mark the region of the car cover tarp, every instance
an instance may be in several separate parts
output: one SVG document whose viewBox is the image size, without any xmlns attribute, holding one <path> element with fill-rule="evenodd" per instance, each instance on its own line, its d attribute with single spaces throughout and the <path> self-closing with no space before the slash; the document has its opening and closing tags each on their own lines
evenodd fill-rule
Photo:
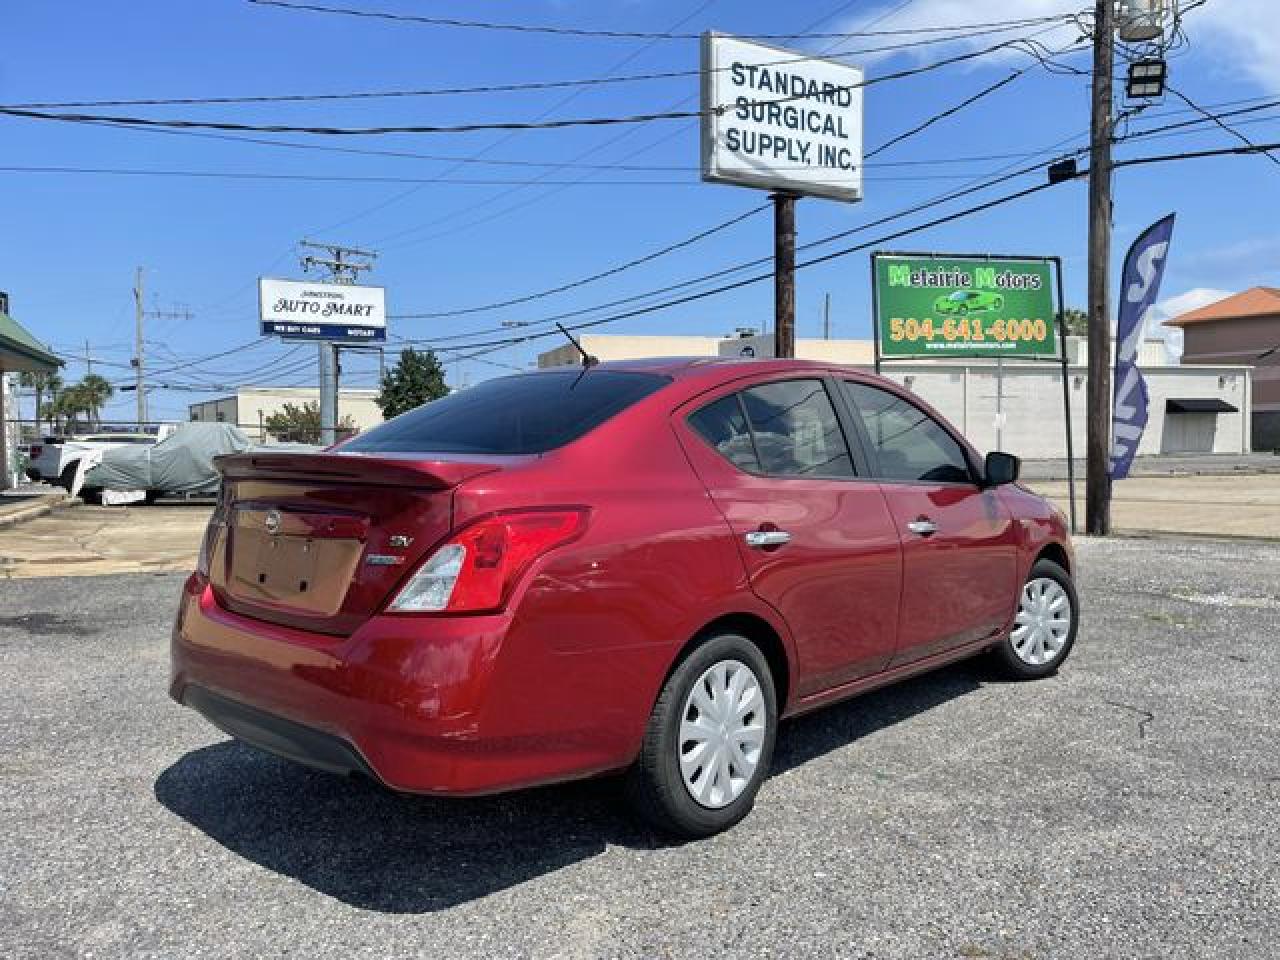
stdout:
<svg viewBox="0 0 1280 960">
<path fill-rule="evenodd" d="M 100 463 L 89 471 L 85 479 L 85 487 L 118 490 L 160 490 L 173 493 L 215 492 L 218 488 L 219 476 L 213 462 L 215 456 L 247 451 L 254 446 L 242 430 L 230 424 L 212 423 L 188 423 L 179 425 L 170 436 L 153 445 L 124 445 L 107 450 Z"/>
</svg>

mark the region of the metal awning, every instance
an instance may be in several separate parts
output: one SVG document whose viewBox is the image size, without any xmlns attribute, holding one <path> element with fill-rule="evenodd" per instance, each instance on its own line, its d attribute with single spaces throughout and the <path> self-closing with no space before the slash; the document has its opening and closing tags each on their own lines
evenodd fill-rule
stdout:
<svg viewBox="0 0 1280 960">
<path fill-rule="evenodd" d="M 1170 398 L 1166 400 L 1166 414 L 1206 413 L 1234 413 L 1239 411 L 1237 407 L 1219 398 L 1184 398 L 1180 399 Z"/>
<path fill-rule="evenodd" d="M 0 312 L 0 373 L 24 371 L 52 373 L 62 366 L 62 361 L 39 342 L 24 328 L 4 312 Z"/>
</svg>

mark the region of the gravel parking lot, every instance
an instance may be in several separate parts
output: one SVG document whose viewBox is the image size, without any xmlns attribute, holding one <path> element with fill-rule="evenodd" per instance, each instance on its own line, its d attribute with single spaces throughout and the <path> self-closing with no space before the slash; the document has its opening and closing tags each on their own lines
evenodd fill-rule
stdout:
<svg viewBox="0 0 1280 960">
<path fill-rule="evenodd" d="M 9 957 L 172 957 L 825 956 L 895 958 L 1275 957 L 1280 936 L 1280 720 L 1280 547 L 1241 543 L 1120 540 L 1079 543 L 1085 621 L 1076 651 L 1059 676 L 1036 684 L 997 683 L 979 663 L 961 665 L 793 722 L 780 731 L 776 769 L 752 816 L 728 834 L 685 846 L 666 846 L 623 813 L 607 780 L 481 800 L 452 802 L 388 795 L 367 784 L 337 780 L 236 745 L 165 696 L 168 632 L 180 578 L 172 574 L 15 580 L 0 584 L 0 743 L 0 954 Z"/>
</svg>

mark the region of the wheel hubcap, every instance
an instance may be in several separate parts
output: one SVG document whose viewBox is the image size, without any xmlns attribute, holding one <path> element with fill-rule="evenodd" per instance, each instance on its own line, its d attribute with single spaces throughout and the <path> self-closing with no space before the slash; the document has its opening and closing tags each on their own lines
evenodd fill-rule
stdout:
<svg viewBox="0 0 1280 960">
<path fill-rule="evenodd" d="M 714 664 L 698 678 L 684 704 L 678 742 L 678 758 L 683 782 L 691 797 L 700 805 L 711 809 L 722 808 L 733 802 L 753 780 L 759 764 L 766 734 L 767 719 L 763 694 L 757 677 L 749 666 L 739 661 L 729 660 Z"/>
<path fill-rule="evenodd" d="M 1010 637 L 1013 649 L 1019 658 L 1031 666 L 1042 666 L 1054 660 L 1061 654 L 1070 633 L 1072 618 L 1070 601 L 1065 588 L 1054 579 L 1043 577 L 1030 580 L 1023 589 L 1013 631 Z"/>
</svg>

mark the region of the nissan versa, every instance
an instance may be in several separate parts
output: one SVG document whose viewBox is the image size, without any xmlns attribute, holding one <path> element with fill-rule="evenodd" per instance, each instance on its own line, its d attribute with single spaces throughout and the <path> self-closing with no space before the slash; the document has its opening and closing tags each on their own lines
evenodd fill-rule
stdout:
<svg viewBox="0 0 1280 960">
<path fill-rule="evenodd" d="M 779 720 L 984 651 L 1013 678 L 1042 678 L 1062 664 L 1075 639 L 1078 612 L 1070 542 L 1061 513 L 1017 484 L 1018 460 L 997 451 L 984 460 L 934 411 L 892 383 L 845 368 L 805 362 L 665 359 L 552 370 L 495 379 L 422 406 L 324 453 L 247 453 L 221 458 L 222 488 L 194 574 L 186 582 L 172 638 L 171 696 L 247 743 L 328 771 L 364 774 L 395 790 L 445 795 L 480 794 L 599 774 L 625 773 L 626 794 L 644 816 L 676 836 L 699 837 L 727 828 L 747 814 L 768 771 Z"/>
</svg>

